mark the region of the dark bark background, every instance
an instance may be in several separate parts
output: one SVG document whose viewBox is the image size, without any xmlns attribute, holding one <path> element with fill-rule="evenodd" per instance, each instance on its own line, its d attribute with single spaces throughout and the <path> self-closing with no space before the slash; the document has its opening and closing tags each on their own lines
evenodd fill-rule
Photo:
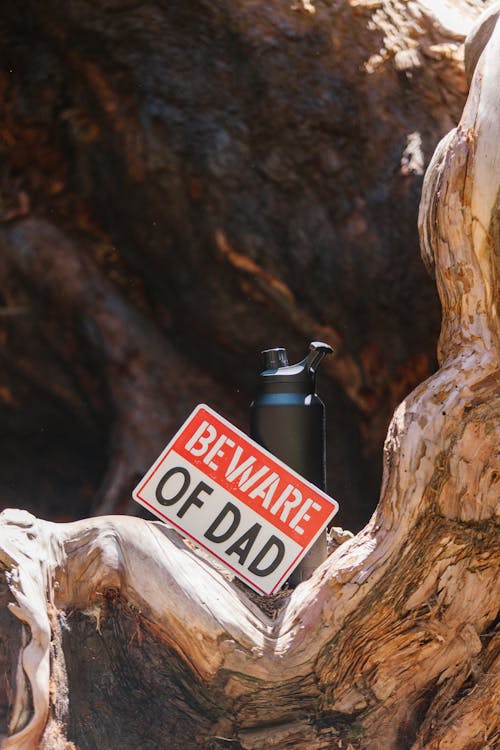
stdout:
<svg viewBox="0 0 500 750">
<path fill-rule="evenodd" d="M 416 221 L 423 173 L 439 138 L 458 120 L 466 95 L 460 52 L 461 35 L 447 31 L 417 6 L 394 0 L 308 3 L 277 0 L 188 0 L 184 2 L 113 0 L 72 0 L 65 2 L 27 0 L 1 4 L 0 22 L 0 506 L 24 507 L 47 518 L 68 519 L 106 511 L 134 512 L 129 491 L 195 405 L 204 401 L 246 430 L 261 348 L 286 345 L 291 361 L 303 358 L 310 340 L 323 338 L 337 350 L 325 365 L 318 386 L 328 410 L 328 489 L 342 507 L 336 522 L 356 530 L 369 518 L 378 498 L 383 438 L 394 406 L 433 370 L 439 319 L 438 299 L 419 257 Z"/>
</svg>

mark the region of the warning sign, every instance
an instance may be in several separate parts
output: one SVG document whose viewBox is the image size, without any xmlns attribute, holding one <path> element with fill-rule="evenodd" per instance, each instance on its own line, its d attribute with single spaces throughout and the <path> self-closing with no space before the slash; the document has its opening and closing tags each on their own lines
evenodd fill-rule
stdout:
<svg viewBox="0 0 500 750">
<path fill-rule="evenodd" d="M 274 594 L 290 575 L 338 509 L 337 502 L 308 482 L 204 404 L 199 405 L 177 433 L 133 492 L 134 499 L 214 555 L 252 588 L 262 594 Z"/>
</svg>

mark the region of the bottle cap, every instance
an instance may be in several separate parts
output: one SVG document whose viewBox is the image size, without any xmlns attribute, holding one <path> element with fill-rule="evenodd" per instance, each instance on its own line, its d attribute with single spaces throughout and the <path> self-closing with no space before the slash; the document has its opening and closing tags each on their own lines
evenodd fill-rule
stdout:
<svg viewBox="0 0 500 750">
<path fill-rule="evenodd" d="M 262 370 L 274 370 L 284 366 L 288 366 L 288 362 L 287 353 L 285 348 L 273 348 L 261 352 L 261 364 Z"/>
<path fill-rule="evenodd" d="M 290 388 L 299 392 L 315 392 L 316 371 L 320 363 L 325 356 L 332 353 L 333 349 L 327 344 L 314 341 L 309 346 L 309 352 L 305 359 L 294 365 L 289 366 L 286 349 L 282 348 L 275 348 L 261 351 L 261 366 L 260 379 L 264 387 L 282 384 L 286 384 Z"/>
</svg>

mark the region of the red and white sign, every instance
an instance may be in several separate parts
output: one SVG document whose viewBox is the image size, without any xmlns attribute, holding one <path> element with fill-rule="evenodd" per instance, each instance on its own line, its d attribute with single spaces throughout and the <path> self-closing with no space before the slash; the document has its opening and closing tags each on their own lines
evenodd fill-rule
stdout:
<svg viewBox="0 0 500 750">
<path fill-rule="evenodd" d="M 259 593 L 268 595 L 276 592 L 287 579 L 338 509 L 336 501 L 314 486 L 205 405 L 199 405 L 170 442 L 133 492 L 135 500 L 213 554 L 239 577 Z"/>
</svg>

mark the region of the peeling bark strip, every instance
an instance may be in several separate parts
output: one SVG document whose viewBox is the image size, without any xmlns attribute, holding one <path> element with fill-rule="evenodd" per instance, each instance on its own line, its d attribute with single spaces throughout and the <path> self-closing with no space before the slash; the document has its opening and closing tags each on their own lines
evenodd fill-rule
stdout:
<svg viewBox="0 0 500 750">
<path fill-rule="evenodd" d="M 18 649 L 16 669 L 0 654 L 7 680 L 2 750 L 151 748 L 321 750 L 494 750 L 500 742 L 498 705 L 500 636 L 495 626 L 500 595 L 498 518 L 500 463 L 499 319 L 500 243 L 498 200 L 500 184 L 500 25 L 497 21 L 478 60 L 462 120 L 438 148 L 425 180 L 420 217 L 423 255 L 434 268 L 443 310 L 439 371 L 413 391 L 395 412 L 386 439 L 384 479 L 379 506 L 367 528 L 338 548 L 310 579 L 293 591 L 274 622 L 261 613 L 245 595 L 162 524 L 112 516 L 66 524 L 46 523 L 21 510 L 1 513 L 1 562 L 6 585 L 1 635 Z"/>
</svg>

